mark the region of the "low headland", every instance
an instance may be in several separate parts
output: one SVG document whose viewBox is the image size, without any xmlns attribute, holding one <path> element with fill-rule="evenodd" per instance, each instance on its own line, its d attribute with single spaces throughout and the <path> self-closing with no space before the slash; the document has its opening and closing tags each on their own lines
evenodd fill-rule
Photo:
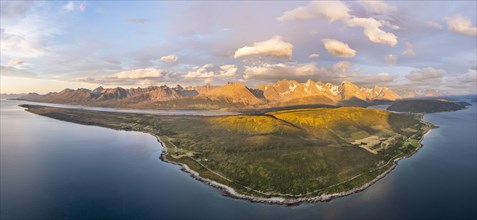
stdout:
<svg viewBox="0 0 477 220">
<path fill-rule="evenodd" d="M 318 202 L 348 195 L 364 190 L 394 169 L 400 159 L 411 156 L 421 147 L 420 143 L 423 137 L 433 126 L 415 115 L 401 115 L 380 110 L 355 107 L 325 108 L 311 108 L 277 111 L 251 115 L 217 116 L 167 116 L 147 114 L 106 112 L 76 109 L 71 109 L 33 105 L 21 105 L 29 112 L 60 120 L 88 125 L 93 125 L 122 130 L 142 131 L 154 135 L 164 148 L 160 158 L 164 161 L 180 165 L 182 169 L 196 179 L 221 190 L 228 196 L 261 203 L 295 205 L 306 202 Z"/>
<path fill-rule="evenodd" d="M 429 113 L 442 112 L 455 111 L 463 109 L 472 104 L 464 102 L 457 102 L 451 101 L 444 99 L 411 99 L 409 100 L 400 100 L 395 102 L 386 109 L 388 110 L 398 112 L 421 113 Z"/>
</svg>

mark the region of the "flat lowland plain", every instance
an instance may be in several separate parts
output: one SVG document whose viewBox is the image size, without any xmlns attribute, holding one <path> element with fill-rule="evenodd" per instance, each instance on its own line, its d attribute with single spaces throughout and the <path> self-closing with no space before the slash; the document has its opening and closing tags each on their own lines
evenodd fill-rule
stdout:
<svg viewBox="0 0 477 220">
<path fill-rule="evenodd" d="M 167 149 L 166 156 L 168 161 L 184 164 L 204 178 L 209 179 L 233 188 L 237 192 L 244 195 L 262 198 L 280 197 L 289 199 L 314 197 L 327 194 L 344 192 L 365 185 L 394 166 L 396 159 L 412 155 L 420 146 L 420 139 L 432 127 L 419 119 L 408 115 L 396 114 L 380 110 L 352 107 L 300 109 L 271 112 L 254 115 L 214 116 L 166 116 L 147 114 L 118 113 L 49 107 L 36 105 L 22 105 L 30 112 L 61 120 L 88 125 L 94 125 L 116 129 L 147 132 L 159 137 Z M 368 144 L 367 138 L 374 140 L 372 145 Z"/>
</svg>

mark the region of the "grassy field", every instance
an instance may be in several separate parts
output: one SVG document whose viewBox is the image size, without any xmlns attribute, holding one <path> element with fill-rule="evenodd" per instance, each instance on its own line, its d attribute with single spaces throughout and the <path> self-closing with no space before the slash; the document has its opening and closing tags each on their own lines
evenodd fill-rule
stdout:
<svg viewBox="0 0 477 220">
<path fill-rule="evenodd" d="M 411 155 L 420 146 L 419 140 L 430 126 L 409 116 L 389 113 L 385 111 L 353 107 L 301 109 L 279 111 L 253 115 L 219 116 L 210 117 L 188 116 L 164 116 L 145 114 L 117 113 L 57 108 L 32 105 L 24 105 L 27 111 L 56 119 L 89 125 L 94 125 L 117 129 L 147 132 L 158 136 L 166 145 L 168 150 L 167 159 L 176 162 L 186 164 L 202 176 L 232 187 L 242 194 L 264 197 L 278 196 L 292 198 L 317 196 L 326 193 L 346 191 L 365 184 L 392 166 L 395 158 Z M 354 142 L 374 135 L 372 151 L 366 150 L 366 143 Z"/>
</svg>

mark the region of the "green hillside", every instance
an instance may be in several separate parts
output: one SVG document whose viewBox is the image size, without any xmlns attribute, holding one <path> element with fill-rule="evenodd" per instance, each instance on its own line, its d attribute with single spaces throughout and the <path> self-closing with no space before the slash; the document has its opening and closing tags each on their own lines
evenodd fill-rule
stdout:
<svg viewBox="0 0 477 220">
<path fill-rule="evenodd" d="M 242 194 L 264 197 L 280 196 L 289 198 L 310 197 L 333 192 L 340 192 L 360 186 L 370 181 L 391 167 L 395 158 L 411 155 L 419 146 L 419 140 L 429 127 L 417 119 L 384 111 L 354 107 L 303 109 L 272 112 L 259 115 L 246 115 L 207 117 L 191 116 L 164 116 L 144 114 L 116 113 L 26 105 L 27 111 L 53 118 L 82 124 L 95 125 L 117 129 L 148 132 L 158 136 L 168 147 L 167 159 L 173 161 L 186 164 L 202 176 L 230 186 Z"/>
</svg>

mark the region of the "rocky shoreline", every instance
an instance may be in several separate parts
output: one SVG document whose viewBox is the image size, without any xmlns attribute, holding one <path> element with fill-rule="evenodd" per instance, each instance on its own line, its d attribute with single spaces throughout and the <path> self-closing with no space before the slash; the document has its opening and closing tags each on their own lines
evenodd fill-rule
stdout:
<svg viewBox="0 0 477 220">
<path fill-rule="evenodd" d="M 161 141 L 158 136 L 154 135 L 163 148 L 163 149 L 159 158 L 163 161 L 168 163 L 175 164 L 181 166 L 181 170 L 189 174 L 193 178 L 206 184 L 222 191 L 224 195 L 232 198 L 248 200 L 248 201 L 258 203 L 272 204 L 287 205 L 291 206 L 295 205 L 299 205 L 303 203 L 311 203 L 326 202 L 336 198 L 347 196 L 356 193 L 361 192 L 375 183 L 379 180 L 383 178 L 393 170 L 397 165 L 399 160 L 406 158 L 407 157 L 401 157 L 394 159 L 393 164 L 389 169 L 382 173 L 372 180 L 367 183 L 363 185 L 344 192 L 328 194 L 325 194 L 318 196 L 306 198 L 293 198 L 272 197 L 268 198 L 262 197 L 250 196 L 238 193 L 232 188 L 223 184 L 217 182 L 200 176 L 199 173 L 191 169 L 185 164 L 178 163 L 167 159 L 167 147 L 165 143 Z M 420 147 L 416 149 L 415 153 L 422 148 L 422 139 L 433 129 L 431 128 L 420 138 Z"/>
</svg>

